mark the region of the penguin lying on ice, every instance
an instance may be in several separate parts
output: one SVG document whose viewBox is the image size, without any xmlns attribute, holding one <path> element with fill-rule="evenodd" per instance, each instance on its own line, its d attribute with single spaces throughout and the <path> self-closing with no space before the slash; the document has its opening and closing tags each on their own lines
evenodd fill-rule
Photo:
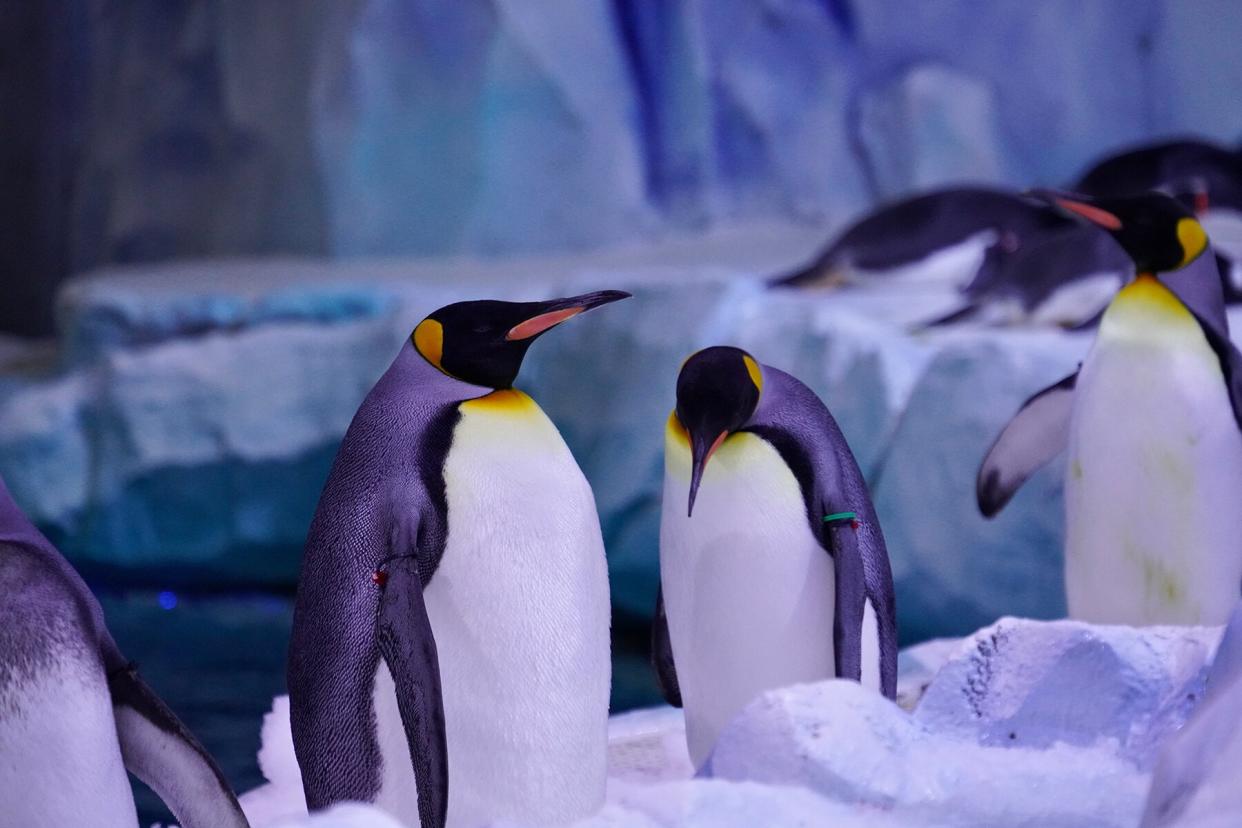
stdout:
<svg viewBox="0 0 1242 828">
<path fill-rule="evenodd" d="M 794 272 L 772 280 L 772 285 L 796 287 L 829 287 L 849 281 L 857 272 L 880 273 L 919 264 L 956 249 L 977 248 L 980 255 L 986 250 L 998 258 L 1018 250 L 1027 238 L 1073 223 L 1038 202 L 1013 193 L 988 188 L 964 187 L 943 189 L 896 201 L 875 209 L 839 234 L 812 262 Z M 972 279 L 980 257 L 975 256 L 970 270 L 962 274 L 962 285 Z"/>
<path fill-rule="evenodd" d="M 91 826 L 95 828 L 135 828 L 137 817 L 127 769 L 159 794 L 184 828 L 234 828 L 248 824 L 232 791 L 215 762 L 121 653 L 107 628 L 100 605 L 76 571 L 23 514 L 0 479 L 0 827 L 23 828 L 38 826 Z"/>
<path fill-rule="evenodd" d="M 1108 230 L 1132 258 L 1139 276 L 1116 295 L 1101 319 L 1094 344 L 1079 370 L 1029 399 L 997 438 L 980 467 L 977 486 L 978 505 L 985 516 L 995 515 L 1035 470 L 1067 447 L 1065 576 L 1069 616 L 1097 623 L 1154 624 L 1223 624 L 1237 603 L 1242 583 L 1242 376 L 1242 357 L 1229 339 L 1219 277 L 1204 230 L 1191 212 L 1172 198 L 1154 193 L 1138 197 L 1094 200 L 1062 194 L 1048 195 L 1060 206 Z"/>
<path fill-rule="evenodd" d="M 360 407 L 342 443 L 309 530 L 296 602 L 288 668 L 293 739 L 310 810 L 347 800 L 372 802 L 412 826 L 480 825 L 503 819 L 530 824 L 559 824 L 586 816 L 603 804 L 610 681 L 609 590 L 601 532 L 592 492 L 555 426 L 532 399 L 512 386 L 529 345 L 542 333 L 582 312 L 629 296 L 607 291 L 544 302 L 466 301 L 442 308 L 423 320 Z"/>
<path fill-rule="evenodd" d="M 722 727 L 761 692 L 790 684 L 836 677 L 855 679 L 893 699 L 896 691 L 897 632 L 892 577 L 883 537 L 864 481 L 846 441 L 826 407 L 811 390 L 790 375 L 760 363 L 737 347 L 711 347 L 694 354 L 684 363 L 677 382 L 676 405 L 666 427 L 665 479 L 660 538 L 661 589 L 653 632 L 654 660 L 667 700 L 685 709 L 688 746 L 694 766 L 703 767 Z"/>
</svg>

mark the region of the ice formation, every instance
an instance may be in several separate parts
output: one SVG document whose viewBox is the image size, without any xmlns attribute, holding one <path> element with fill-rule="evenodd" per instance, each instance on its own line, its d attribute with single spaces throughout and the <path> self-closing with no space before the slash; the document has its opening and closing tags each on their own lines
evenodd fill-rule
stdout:
<svg viewBox="0 0 1242 828">
<path fill-rule="evenodd" d="M 16 498 L 80 565 L 103 564 L 141 574 L 153 570 L 199 581 L 291 583 L 311 512 L 337 444 L 358 404 L 418 320 L 438 306 L 467 297 L 542 298 L 602 287 L 630 289 L 635 296 L 610 313 L 567 325 L 532 349 L 519 380 L 558 425 L 594 487 L 608 549 L 615 604 L 628 613 L 646 615 L 654 602 L 663 429 L 680 360 L 707 344 L 736 344 L 802 379 L 821 395 L 841 425 L 871 485 L 892 558 L 905 639 L 964 634 L 1005 614 L 1052 618 L 1062 614 L 1060 465 L 1037 474 L 994 521 L 979 517 L 972 492 L 978 463 L 994 435 L 1028 395 L 1073 370 L 1091 343 L 1091 334 L 970 326 L 914 332 L 908 329 L 954 299 L 948 284 L 971 262 L 946 259 L 929 278 L 905 278 L 900 292 L 883 279 L 828 293 L 767 290 L 761 280 L 800 261 L 823 239 L 801 227 L 754 226 L 699 239 L 575 256 L 485 262 L 455 259 L 341 264 L 296 261 L 199 263 L 106 271 L 71 282 L 61 298 L 63 342 L 58 361 L 14 352 L 0 366 L 0 462 Z"/>
<path fill-rule="evenodd" d="M 1232 768 L 1241 756 L 1237 711 L 1242 689 L 1227 649 L 1209 670 L 1221 633 L 1220 628 L 1132 628 L 1006 618 L 964 639 L 929 642 L 901 653 L 900 707 L 850 681 L 832 681 L 786 688 L 762 694 L 723 731 L 706 769 L 695 778 L 687 755 L 682 712 L 665 707 L 622 714 L 610 720 L 608 800 L 604 808 L 579 826 L 721 826 L 832 824 L 848 827 L 915 825 L 967 828 L 1001 825 L 1067 828 L 1086 825 L 1129 828 L 1139 821 L 1151 785 L 1146 826 L 1221 824 L 1240 807 Z M 256 828 L 305 814 L 287 723 L 287 701 L 281 697 L 264 723 L 260 762 L 270 784 L 242 796 L 242 803 Z M 1225 674 L 1231 682 L 1200 705 L 1208 672 Z"/>
<path fill-rule="evenodd" d="M 649 3 L 638 0 L 486 0 L 442 6 L 421 0 L 324 3 L 297 21 L 274 20 L 244 4 L 211 14 L 149 2 L 132 4 L 123 15 L 84 12 L 75 29 L 73 62 L 91 81 L 84 93 L 60 78 L 45 82 L 88 140 L 45 150 L 72 170 L 78 209 L 65 211 L 76 265 L 194 255 L 294 254 L 383 255 L 542 251 L 579 247 L 744 216 L 784 216 L 838 226 L 877 199 L 961 177 L 1002 178 L 1020 187 L 1068 182 L 1096 155 L 1126 143 L 1189 131 L 1232 142 L 1242 130 L 1233 91 L 1242 80 L 1233 55 L 1242 8 L 1222 2 L 1188 14 L 1173 0 L 1114 0 L 1012 4 L 866 2 L 792 0 Z M 166 78 L 146 96 L 124 94 L 134 74 Z"/>
</svg>

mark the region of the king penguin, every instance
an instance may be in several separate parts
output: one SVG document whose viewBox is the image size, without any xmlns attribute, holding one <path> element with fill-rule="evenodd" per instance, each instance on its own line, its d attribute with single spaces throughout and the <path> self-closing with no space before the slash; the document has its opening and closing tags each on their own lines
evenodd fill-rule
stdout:
<svg viewBox="0 0 1242 828">
<path fill-rule="evenodd" d="M 392 364 L 363 401 L 341 444 L 309 530 L 296 600 L 288 669 L 293 739 L 311 811 L 345 800 L 370 801 L 412 826 L 475 826 L 502 819 L 532 824 L 563 823 L 592 813 L 603 803 L 610 677 L 609 590 L 601 532 L 592 491 L 555 426 L 532 399 L 512 386 L 528 348 L 540 334 L 582 312 L 629 296 L 609 290 L 543 302 L 469 301 L 442 307 L 420 322 Z"/>
<path fill-rule="evenodd" d="M 660 540 L 661 595 L 657 600 L 653 658 L 666 699 L 685 708 L 689 754 L 696 768 L 703 768 L 722 728 L 763 690 L 835 677 L 857 680 L 894 699 L 896 688 L 896 616 L 891 571 L 881 530 L 859 468 L 836 422 L 816 395 L 793 376 L 760 363 L 739 348 L 716 346 L 697 352 L 684 363 L 677 381 L 675 409 L 668 418 L 665 442 L 665 473 Z"/>
<path fill-rule="evenodd" d="M 1204 230 L 1188 209 L 1167 195 L 1155 194 L 1105 200 L 1051 193 L 1058 206 L 1108 230 L 1132 258 L 1138 276 L 1119 292 L 1104 312 L 1093 344 L 1079 370 L 1029 399 L 997 438 L 981 465 L 976 489 L 980 510 L 988 517 L 999 511 L 1032 472 L 1067 447 L 1065 582 L 1069 616 L 1099 624 L 1223 624 L 1238 601 L 1242 585 L 1242 449 L 1242 357 L 1229 339 L 1219 276 Z"/>
<path fill-rule="evenodd" d="M 76 571 L 23 514 L 0 479 L 0 827 L 29 828 L 36 826 L 89 826 L 100 828 L 135 828 L 138 820 L 127 770 L 154 789 L 185 828 L 235 828 L 248 825 L 235 796 L 212 758 L 125 658 L 107 629 L 100 605 Z"/>
</svg>

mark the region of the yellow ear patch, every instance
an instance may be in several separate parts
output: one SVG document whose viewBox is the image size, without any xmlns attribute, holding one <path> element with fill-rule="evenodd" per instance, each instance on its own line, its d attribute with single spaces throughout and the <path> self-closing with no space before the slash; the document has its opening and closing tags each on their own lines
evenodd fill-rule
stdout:
<svg viewBox="0 0 1242 828">
<path fill-rule="evenodd" d="M 753 358 L 748 355 L 743 355 L 743 360 L 750 377 L 757 390 L 762 393 L 763 381 L 761 370 L 758 364 Z"/>
<path fill-rule="evenodd" d="M 666 426 L 666 436 L 683 443 L 689 447 L 689 435 L 677 416 L 676 412 L 674 409 L 670 414 Z"/>
<path fill-rule="evenodd" d="M 1208 241 L 1206 233 L 1200 223 L 1192 218 L 1181 218 L 1176 227 L 1177 236 L 1185 255 L 1180 265 L 1184 266 L 1199 256 L 1205 249 Z"/>
<path fill-rule="evenodd" d="M 438 321 L 429 318 L 422 321 L 416 328 L 412 336 L 413 343 L 420 354 L 439 370 L 443 371 L 441 364 L 443 345 L 443 327 Z"/>
</svg>

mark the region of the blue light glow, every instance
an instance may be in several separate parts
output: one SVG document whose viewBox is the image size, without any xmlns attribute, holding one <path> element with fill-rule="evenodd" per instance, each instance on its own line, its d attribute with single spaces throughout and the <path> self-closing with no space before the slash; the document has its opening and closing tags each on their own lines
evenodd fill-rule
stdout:
<svg viewBox="0 0 1242 828">
<path fill-rule="evenodd" d="M 161 591 L 158 596 L 158 604 L 165 610 L 172 610 L 178 605 L 178 599 L 175 593 L 170 591 Z"/>
</svg>

